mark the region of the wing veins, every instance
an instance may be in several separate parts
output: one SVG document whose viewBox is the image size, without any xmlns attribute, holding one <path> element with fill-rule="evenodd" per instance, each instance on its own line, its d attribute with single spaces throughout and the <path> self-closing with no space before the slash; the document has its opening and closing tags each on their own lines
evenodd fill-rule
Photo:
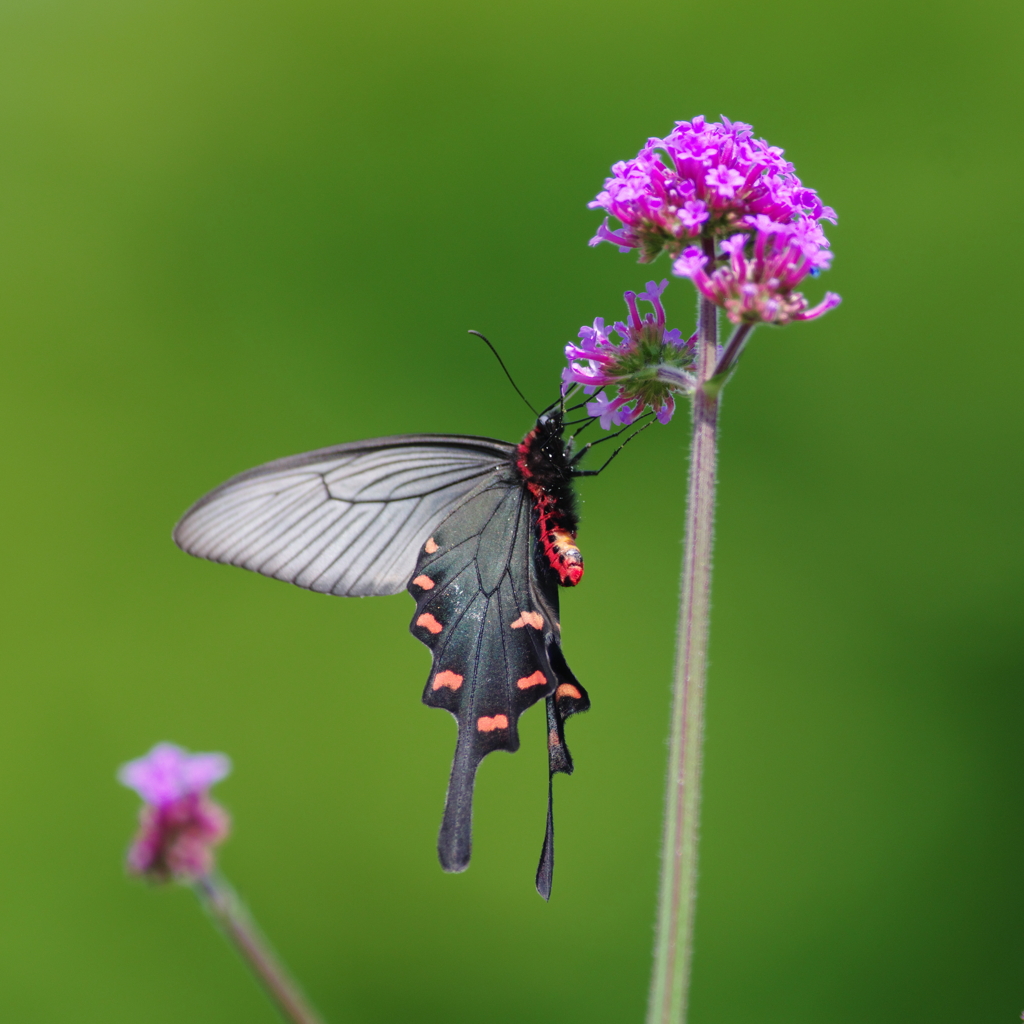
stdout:
<svg viewBox="0 0 1024 1024">
<path fill-rule="evenodd" d="M 392 539 L 381 553 L 382 556 L 389 550 L 393 551 L 390 561 L 378 564 L 377 558 L 371 565 L 377 565 L 379 569 L 383 567 L 383 571 L 390 572 L 404 555 L 406 550 L 394 542 L 413 519 L 415 514 L 415 509 L 392 535 Z M 434 517 L 438 520 L 445 518 L 458 506 L 458 499 L 453 499 L 434 511 Z M 416 502 L 422 502 L 424 498 L 417 498 Z"/>
<path fill-rule="evenodd" d="M 389 523 L 388 528 L 390 532 L 389 538 L 377 552 L 358 575 L 348 583 L 348 588 L 354 588 L 378 562 L 382 555 L 394 546 L 394 540 L 419 508 L 424 499 L 424 495 L 419 497 L 404 499 L 414 504 L 398 527 L 392 528 L 393 524 Z M 337 556 L 313 581 L 311 587 L 326 573 L 365 532 L 365 529 L 342 551 Z M 387 502 L 383 502 L 384 506 L 366 525 L 367 529 L 387 510 Z M 390 568 L 405 552 L 401 551 L 393 555 L 387 567 Z"/>
<path fill-rule="evenodd" d="M 315 546 L 317 542 L 336 529 L 340 520 L 348 510 L 332 510 L 329 502 L 324 502 L 316 509 L 312 510 L 291 526 L 294 531 L 314 512 L 320 512 L 323 518 L 320 531 L 309 537 L 304 544 L 289 557 L 284 560 L 275 572 L 280 572 Z M 288 548 L 290 542 L 286 542 L 283 547 L 269 552 L 259 565 L 252 566 L 253 571 L 262 573 L 268 563 L 281 556 L 283 550 Z M 320 554 L 331 545 L 330 541 L 315 550 L 311 557 L 295 575 L 298 576 Z M 330 512 L 336 512 L 333 517 L 327 518 Z M 309 523 L 307 529 L 315 524 Z M 280 536 L 273 538 L 279 541 Z"/>
<path fill-rule="evenodd" d="M 443 656 L 458 627 L 475 602 L 477 596 L 481 596 L 478 591 L 462 609 L 454 623 L 447 627 L 447 631 L 442 639 L 442 643 L 437 647 L 433 648 L 435 660 L 435 668 L 437 660 Z M 467 572 L 469 568 L 468 566 L 463 572 Z"/>
<path fill-rule="evenodd" d="M 290 498 L 281 508 L 275 507 L 278 502 L 271 502 L 268 507 L 260 509 L 256 517 L 247 517 L 241 527 L 233 522 L 221 522 L 216 531 L 204 537 L 207 544 L 223 545 L 219 560 L 238 558 L 237 554 L 231 553 L 241 551 L 258 535 L 263 534 L 263 541 L 267 542 L 278 536 L 280 531 L 292 529 L 326 504 L 329 498 L 306 491 Z M 313 502 L 307 510 L 301 512 L 303 504 Z M 288 519 L 301 511 L 297 519 Z"/>
<path fill-rule="evenodd" d="M 485 476 L 500 464 L 496 464 L 484 470 L 461 477 L 457 481 L 453 481 L 426 491 L 413 493 L 396 498 L 361 499 L 357 497 L 351 498 L 339 498 L 329 494 L 330 500 L 344 501 L 353 504 L 400 501 L 420 497 L 426 497 L 475 478 Z M 325 486 L 330 487 L 324 478 Z"/>
</svg>

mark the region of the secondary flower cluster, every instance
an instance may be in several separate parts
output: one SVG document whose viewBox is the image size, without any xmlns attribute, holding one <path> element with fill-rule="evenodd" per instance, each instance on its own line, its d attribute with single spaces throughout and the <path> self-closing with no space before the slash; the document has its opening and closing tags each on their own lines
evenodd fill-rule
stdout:
<svg viewBox="0 0 1024 1024">
<path fill-rule="evenodd" d="M 782 150 L 754 137 L 751 126 L 723 118 L 721 124 L 699 117 L 679 123 L 666 139 L 651 138 L 634 159 L 615 164 L 604 189 L 589 206 L 605 210 L 621 222 L 621 229 L 611 230 L 607 217 L 590 244 L 611 241 L 623 252 L 638 248 L 642 264 L 665 252 L 674 258 L 673 274 L 691 277 L 704 296 L 726 309 L 733 322 L 783 324 L 795 319 L 812 319 L 837 305 L 840 298 L 830 292 L 822 303 L 810 310 L 804 297 L 792 290 L 806 276 L 829 268 L 829 243 L 818 221 L 836 222 L 836 212 L 822 204 L 815 191 L 803 185 Z"/>
<path fill-rule="evenodd" d="M 130 872 L 161 882 L 173 878 L 183 881 L 195 880 L 209 874 L 213 866 L 213 848 L 227 837 L 229 826 L 228 814 L 208 797 L 209 788 L 230 773 L 230 760 L 218 752 L 192 754 L 172 744 L 156 745 L 146 756 L 123 765 L 118 774 L 119 781 L 139 794 L 145 802 L 140 814 L 140 829 L 128 852 L 127 862 Z"/>
<path fill-rule="evenodd" d="M 797 320 L 811 320 L 834 308 L 841 300 L 837 294 L 828 291 L 820 303 L 811 308 L 802 294 L 792 291 L 805 276 L 828 268 L 832 254 L 821 247 L 819 236 L 823 237 L 819 225 L 811 220 L 790 224 L 777 224 L 764 217 L 753 240 L 746 234 L 735 234 L 720 244 L 729 262 L 708 274 L 705 269 L 710 261 L 697 247 L 688 247 L 673 265 L 673 273 L 691 278 L 698 289 L 705 297 L 725 309 L 729 319 L 735 324 L 764 322 L 781 325 Z"/>
<path fill-rule="evenodd" d="M 602 318 L 596 319 L 592 327 L 583 326 L 579 333 L 582 344 L 569 343 L 564 350 L 570 364 L 563 372 L 563 394 L 579 382 L 588 395 L 606 386 L 615 387 L 614 398 L 603 391 L 587 407 L 588 415 L 599 418 L 602 428 L 608 430 L 613 425 L 630 425 L 649 407 L 661 423 L 667 423 L 675 412 L 674 393 L 691 393 L 697 383 L 693 372 L 696 335 L 684 341 L 678 329 L 665 330 L 665 313 L 660 297 L 669 281 L 647 282 L 647 290 L 639 294 L 627 290 L 624 295 L 629 312 L 628 323 L 617 322 L 609 329 Z M 655 310 L 642 318 L 637 308 L 637 299 L 650 302 Z M 622 339 L 620 344 L 611 339 L 612 331 Z"/>
</svg>

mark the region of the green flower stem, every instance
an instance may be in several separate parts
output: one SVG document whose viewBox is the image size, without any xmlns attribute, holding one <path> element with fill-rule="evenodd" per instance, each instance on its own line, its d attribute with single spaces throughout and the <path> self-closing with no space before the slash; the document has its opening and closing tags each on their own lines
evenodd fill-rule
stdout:
<svg viewBox="0 0 1024 1024">
<path fill-rule="evenodd" d="M 731 375 L 755 325 L 751 323 L 745 323 L 738 326 L 728 344 L 718 360 L 712 375 L 703 383 L 704 391 L 710 394 L 720 392 L 725 383 Z"/>
<path fill-rule="evenodd" d="M 696 891 L 698 831 L 708 633 L 720 387 L 698 386 L 693 396 L 692 419 L 693 424 L 674 684 L 657 929 L 647 1024 L 681 1024 L 686 1020 Z M 717 306 L 701 297 L 699 309 L 697 372 L 699 382 L 708 382 L 715 374 L 719 357 L 717 341 Z"/>
<path fill-rule="evenodd" d="M 323 1024 L 323 1020 L 310 1004 L 262 935 L 233 889 L 222 877 L 205 876 L 196 881 L 193 887 L 199 899 L 247 963 L 284 1019 L 295 1024 Z"/>
</svg>

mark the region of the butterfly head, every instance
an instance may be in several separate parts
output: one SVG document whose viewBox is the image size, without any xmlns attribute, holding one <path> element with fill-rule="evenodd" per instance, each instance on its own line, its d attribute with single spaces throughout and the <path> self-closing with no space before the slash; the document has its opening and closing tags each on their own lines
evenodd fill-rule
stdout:
<svg viewBox="0 0 1024 1024">
<path fill-rule="evenodd" d="M 564 401 L 560 400 L 541 412 L 536 422 L 535 429 L 538 435 L 547 435 L 561 437 L 564 430 L 565 418 Z"/>
</svg>

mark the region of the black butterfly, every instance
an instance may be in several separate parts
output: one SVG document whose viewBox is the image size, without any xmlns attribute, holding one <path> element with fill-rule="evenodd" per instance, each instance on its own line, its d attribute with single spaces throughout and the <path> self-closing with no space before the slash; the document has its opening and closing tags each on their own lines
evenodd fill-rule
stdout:
<svg viewBox="0 0 1024 1024">
<path fill-rule="evenodd" d="M 588 696 L 565 662 L 560 643 L 558 587 L 576 585 L 583 573 L 583 561 L 575 542 L 577 523 L 572 478 L 601 472 L 576 468 L 589 445 L 574 455 L 572 438 L 565 442 L 562 403 L 546 410 L 520 444 L 472 436 L 404 435 L 348 443 L 270 462 L 234 477 L 198 501 L 174 528 L 174 541 L 189 554 L 250 569 L 319 592 L 342 596 L 389 595 L 406 588 L 418 602 L 410 629 L 432 651 L 433 663 L 423 696 L 424 703 L 450 711 L 458 720 L 458 738 L 438 845 L 439 858 L 445 871 L 463 871 L 470 860 L 473 785 L 479 763 L 490 751 L 518 749 L 518 716 L 543 697 L 547 701 L 549 782 L 547 825 L 536 881 L 541 896 L 550 896 L 553 867 L 552 775 L 574 770 L 564 737 L 564 719 L 589 708 Z"/>
</svg>

